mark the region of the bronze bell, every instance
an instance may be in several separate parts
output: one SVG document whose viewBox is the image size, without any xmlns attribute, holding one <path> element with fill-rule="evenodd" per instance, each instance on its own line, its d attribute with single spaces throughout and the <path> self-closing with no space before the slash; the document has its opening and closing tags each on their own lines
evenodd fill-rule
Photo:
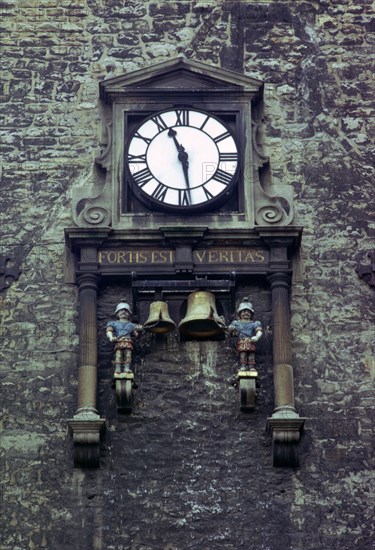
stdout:
<svg viewBox="0 0 375 550">
<path fill-rule="evenodd" d="M 224 319 L 217 314 L 215 302 L 215 297 L 211 292 L 205 291 L 197 291 L 192 293 L 188 296 L 188 300 L 186 316 L 181 321 L 179 325 L 179 330 L 181 334 L 187 337 L 198 339 L 205 339 L 224 335 L 225 325 Z"/>
<path fill-rule="evenodd" d="M 153 333 L 160 334 L 165 334 L 175 329 L 176 325 L 169 315 L 168 308 L 168 303 L 161 301 L 155 301 L 150 304 L 150 309 L 149 316 L 147 320 L 144 324 L 144 328 Z"/>
</svg>

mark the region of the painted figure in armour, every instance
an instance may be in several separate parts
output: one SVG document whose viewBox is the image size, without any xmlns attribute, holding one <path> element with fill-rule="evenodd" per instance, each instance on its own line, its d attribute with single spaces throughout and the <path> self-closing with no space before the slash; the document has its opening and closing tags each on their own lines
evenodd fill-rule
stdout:
<svg viewBox="0 0 375 550">
<path fill-rule="evenodd" d="M 256 344 L 263 335 L 262 327 L 260 321 L 253 321 L 254 311 L 252 304 L 248 300 L 248 298 L 244 298 L 237 310 L 237 319 L 232 321 L 228 328 L 229 333 L 237 337 L 237 352 L 239 353 L 240 365 L 240 370 L 245 371 L 255 369 L 255 358 Z"/>
<path fill-rule="evenodd" d="M 132 354 L 134 347 L 134 339 L 138 337 L 143 327 L 130 321 L 131 315 L 131 310 L 129 304 L 125 302 L 120 302 L 116 308 L 115 313 L 117 320 L 108 322 L 106 326 L 106 334 L 108 339 L 114 343 L 115 359 L 114 358 L 115 370 L 115 374 L 119 374 L 122 372 L 132 372 Z"/>
</svg>

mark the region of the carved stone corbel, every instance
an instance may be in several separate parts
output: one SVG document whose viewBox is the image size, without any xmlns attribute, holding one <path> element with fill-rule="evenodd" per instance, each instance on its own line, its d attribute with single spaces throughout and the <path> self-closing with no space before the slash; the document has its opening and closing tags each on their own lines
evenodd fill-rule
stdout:
<svg viewBox="0 0 375 550">
<path fill-rule="evenodd" d="M 294 390 L 291 343 L 291 332 L 289 302 L 289 296 L 290 276 L 286 273 L 281 272 L 272 274 L 268 277 L 271 287 L 273 322 L 273 351 L 275 408 L 272 417 L 267 420 L 267 431 L 273 436 L 273 465 L 295 467 L 299 464 L 298 449 L 298 444 L 305 420 L 299 416 L 295 409 L 294 402 Z"/>
<path fill-rule="evenodd" d="M 111 163 L 112 141 L 112 121 L 105 123 L 105 137 L 101 145 L 102 149 L 101 153 L 95 158 L 95 163 L 106 169 L 111 169 Z"/>
<path fill-rule="evenodd" d="M 74 452 L 74 465 L 80 467 L 99 467 L 100 443 L 100 436 L 105 424 L 105 419 L 99 417 L 96 407 L 97 381 L 97 331 L 96 320 L 98 276 L 94 274 L 88 273 L 78 276 L 80 305 L 80 342 L 78 384 L 78 407 L 73 419 L 68 420 L 68 424 L 73 434 Z"/>
<path fill-rule="evenodd" d="M 283 226 L 288 225 L 292 222 L 294 214 L 293 207 L 293 188 L 289 185 L 276 185 L 270 184 L 266 186 L 262 186 L 260 182 L 259 173 L 254 175 L 254 189 L 256 209 L 255 214 L 255 224 L 263 226 Z"/>
<path fill-rule="evenodd" d="M 272 184 L 268 176 L 269 170 L 269 158 L 263 154 L 261 147 L 258 142 L 259 124 L 253 120 L 252 125 L 253 160 L 254 204 L 256 205 L 255 216 L 255 224 L 262 226 L 284 226 L 288 225 L 292 222 L 294 214 L 293 203 L 293 188 L 289 185 L 276 185 Z"/>
<path fill-rule="evenodd" d="M 100 418 L 96 413 L 85 413 L 81 412 L 81 413 L 76 414 L 74 418 L 68 421 L 69 426 L 73 435 L 74 453 L 74 465 L 77 467 L 98 467 L 100 459 L 100 435 L 104 428 L 105 420 Z"/>
<path fill-rule="evenodd" d="M 110 226 L 112 218 L 111 207 L 111 185 L 108 172 L 105 183 L 99 183 L 93 172 L 88 181 L 85 182 L 83 186 L 76 187 L 72 189 L 72 212 L 74 221 L 78 227 L 106 227 Z"/>
<path fill-rule="evenodd" d="M 134 372 L 125 372 L 119 374 L 115 373 L 114 378 L 116 396 L 117 410 L 119 415 L 124 414 L 130 414 L 132 407 L 132 388 L 135 387 L 134 378 Z"/>
<path fill-rule="evenodd" d="M 274 413 L 271 417 L 267 419 L 267 424 L 266 428 L 268 433 L 272 435 L 273 443 L 273 466 L 284 466 L 295 467 L 299 465 L 298 443 L 300 439 L 300 435 L 304 425 L 305 419 L 300 417 L 295 410 L 288 410 L 286 408 Z"/>
<path fill-rule="evenodd" d="M 105 125 L 105 137 L 101 153 L 95 158 L 95 166 L 91 173 L 82 184 L 73 187 L 72 194 L 72 210 L 74 222 L 80 227 L 106 227 L 110 225 L 112 221 L 112 164 L 111 160 L 112 146 L 112 123 L 110 122 Z"/>
</svg>

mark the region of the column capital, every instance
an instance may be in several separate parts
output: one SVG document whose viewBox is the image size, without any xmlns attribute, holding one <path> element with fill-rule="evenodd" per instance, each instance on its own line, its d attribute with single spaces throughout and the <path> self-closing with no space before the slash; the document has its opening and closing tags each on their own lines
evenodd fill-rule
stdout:
<svg viewBox="0 0 375 550">
<path fill-rule="evenodd" d="M 289 273 L 285 272 L 276 272 L 267 276 L 267 279 L 270 284 L 271 288 L 271 290 L 278 287 L 283 287 L 288 289 L 289 290 L 291 282 L 291 277 Z"/>
<path fill-rule="evenodd" d="M 92 273 L 82 273 L 77 276 L 77 280 L 79 287 L 79 291 L 89 289 L 97 291 L 100 278 L 100 276 L 96 274 Z"/>
</svg>

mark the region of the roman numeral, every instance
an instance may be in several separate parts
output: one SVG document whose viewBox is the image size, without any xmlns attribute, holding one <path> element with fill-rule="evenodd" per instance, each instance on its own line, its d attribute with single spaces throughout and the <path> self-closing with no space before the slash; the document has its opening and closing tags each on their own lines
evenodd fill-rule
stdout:
<svg viewBox="0 0 375 550">
<path fill-rule="evenodd" d="M 151 141 L 151 138 L 150 138 L 143 136 L 137 132 L 134 135 L 134 137 L 142 140 L 148 145 Z"/>
<path fill-rule="evenodd" d="M 189 111 L 185 109 L 180 109 L 182 110 L 176 110 L 176 126 L 189 126 Z"/>
<path fill-rule="evenodd" d="M 166 129 L 168 128 L 168 126 L 160 115 L 156 115 L 150 119 L 155 123 L 157 127 L 159 132 L 161 132 Z"/>
<path fill-rule="evenodd" d="M 133 178 L 139 187 L 143 187 L 145 185 L 151 180 L 153 179 L 153 176 L 148 167 L 145 168 L 133 174 Z"/>
<path fill-rule="evenodd" d="M 203 186 L 203 189 L 205 193 L 207 200 L 210 200 L 214 198 L 214 195 L 211 194 L 210 191 Z"/>
<path fill-rule="evenodd" d="M 200 130 L 203 130 L 204 127 L 210 118 L 208 115 L 200 127 Z"/>
<path fill-rule="evenodd" d="M 218 169 L 215 174 L 213 178 L 215 180 L 216 180 L 225 185 L 229 185 L 229 184 L 232 180 L 233 177 L 232 174 L 226 172 L 220 169 Z"/>
<path fill-rule="evenodd" d="M 135 163 L 145 163 L 146 161 L 146 155 L 145 153 L 143 154 L 136 155 L 128 154 L 128 162 L 130 163 L 134 162 Z"/>
<path fill-rule="evenodd" d="M 238 160 L 238 158 L 237 153 L 233 152 L 234 153 L 224 153 L 220 152 L 219 155 L 219 162 L 234 162 Z"/>
<path fill-rule="evenodd" d="M 231 137 L 231 135 L 229 131 L 228 131 L 213 138 L 216 144 L 223 140 L 229 137 Z"/>
<path fill-rule="evenodd" d="M 180 206 L 189 206 L 191 203 L 190 195 L 190 191 L 186 190 L 179 190 L 178 193 L 178 202 Z"/>
<path fill-rule="evenodd" d="M 161 183 L 159 183 L 159 184 L 156 188 L 152 194 L 152 197 L 157 200 L 162 201 L 164 201 L 166 194 L 168 190 L 168 187 L 167 187 Z"/>
</svg>

